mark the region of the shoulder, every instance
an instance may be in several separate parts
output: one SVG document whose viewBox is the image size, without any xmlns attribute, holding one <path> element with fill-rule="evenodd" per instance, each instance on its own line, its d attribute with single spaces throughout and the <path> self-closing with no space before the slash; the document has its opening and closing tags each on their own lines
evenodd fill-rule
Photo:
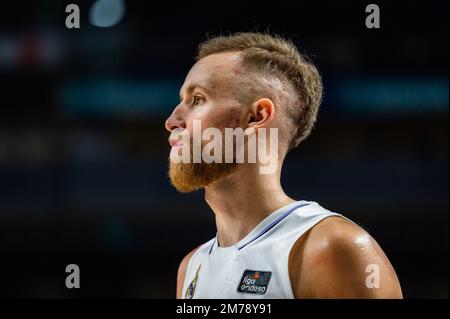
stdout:
<svg viewBox="0 0 450 319">
<path fill-rule="evenodd" d="M 381 248 L 372 236 L 359 226 L 343 218 L 336 216 L 331 216 L 323 220 L 311 229 L 295 243 L 289 258 L 289 269 L 294 295 L 301 297 L 334 298 L 402 298 L 401 289 L 395 272 L 391 264 Z M 369 278 L 371 270 L 375 270 L 378 275 L 373 278 Z"/>
<path fill-rule="evenodd" d="M 308 246 L 313 246 L 323 252 L 329 251 L 329 249 L 350 248 L 350 246 L 359 245 L 367 245 L 371 243 L 372 238 L 364 229 L 348 220 L 338 216 L 331 216 L 324 219 L 315 226 L 311 228 L 308 234 L 308 240 L 304 243 Z"/>
</svg>

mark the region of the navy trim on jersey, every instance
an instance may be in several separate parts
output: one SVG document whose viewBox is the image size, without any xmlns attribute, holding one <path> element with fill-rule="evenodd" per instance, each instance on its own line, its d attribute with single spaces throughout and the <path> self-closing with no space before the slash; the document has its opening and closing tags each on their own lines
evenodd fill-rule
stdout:
<svg viewBox="0 0 450 319">
<path fill-rule="evenodd" d="M 267 232 L 280 222 L 290 214 L 297 209 L 306 206 L 310 204 L 308 203 L 304 203 L 297 205 L 292 208 L 285 213 L 269 225 L 263 230 L 255 237 L 251 240 L 249 241 L 245 244 L 239 247 L 238 250 L 240 250 L 249 244 L 256 240 Z"/>
<path fill-rule="evenodd" d="M 279 217 L 264 229 L 256 236 L 245 244 L 237 248 L 240 250 L 251 243 L 259 238 L 266 233 L 294 211 L 299 208 L 309 205 L 311 203 L 304 203 L 297 205 L 292 208 Z M 213 242 L 210 249 L 209 254 L 211 254 L 211 253 L 216 241 L 216 237 Z"/>
<path fill-rule="evenodd" d="M 215 244 L 216 238 L 214 238 L 214 240 L 210 248 L 209 253 L 210 255 Z"/>
</svg>

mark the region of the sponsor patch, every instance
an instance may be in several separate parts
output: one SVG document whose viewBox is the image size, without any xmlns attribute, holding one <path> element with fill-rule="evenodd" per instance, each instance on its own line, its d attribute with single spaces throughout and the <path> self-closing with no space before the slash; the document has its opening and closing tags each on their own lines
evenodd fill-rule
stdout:
<svg viewBox="0 0 450 319">
<path fill-rule="evenodd" d="M 271 277 L 271 271 L 263 271 L 245 270 L 243 274 L 242 278 L 237 288 L 238 292 L 246 293 L 263 295 L 266 293 L 269 281 Z"/>
</svg>

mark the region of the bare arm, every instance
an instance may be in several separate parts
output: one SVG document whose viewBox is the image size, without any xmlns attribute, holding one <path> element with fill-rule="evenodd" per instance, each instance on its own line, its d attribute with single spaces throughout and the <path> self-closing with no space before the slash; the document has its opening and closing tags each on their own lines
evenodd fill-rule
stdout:
<svg viewBox="0 0 450 319">
<path fill-rule="evenodd" d="M 296 242 L 291 252 L 289 262 L 289 271 L 295 298 L 402 298 L 401 287 L 394 269 L 386 256 L 378 244 L 366 231 L 354 224 L 340 217 L 329 217 L 322 221 Z"/>
</svg>

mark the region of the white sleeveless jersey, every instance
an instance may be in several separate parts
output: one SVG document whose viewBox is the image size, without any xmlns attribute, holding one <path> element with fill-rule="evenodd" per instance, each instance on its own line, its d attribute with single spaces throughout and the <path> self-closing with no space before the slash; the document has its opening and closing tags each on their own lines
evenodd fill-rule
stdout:
<svg viewBox="0 0 450 319">
<path fill-rule="evenodd" d="M 200 246 L 191 257 L 186 272 L 182 297 L 186 299 L 195 298 L 216 298 L 227 299 L 256 298 L 279 298 L 286 299 L 294 297 L 290 280 L 288 265 L 289 254 L 296 241 L 306 232 L 326 217 L 333 216 L 343 216 L 325 209 L 315 202 L 305 201 L 298 201 L 280 208 L 268 216 L 253 229 L 248 235 L 233 246 L 219 248 L 216 237 Z"/>
</svg>

